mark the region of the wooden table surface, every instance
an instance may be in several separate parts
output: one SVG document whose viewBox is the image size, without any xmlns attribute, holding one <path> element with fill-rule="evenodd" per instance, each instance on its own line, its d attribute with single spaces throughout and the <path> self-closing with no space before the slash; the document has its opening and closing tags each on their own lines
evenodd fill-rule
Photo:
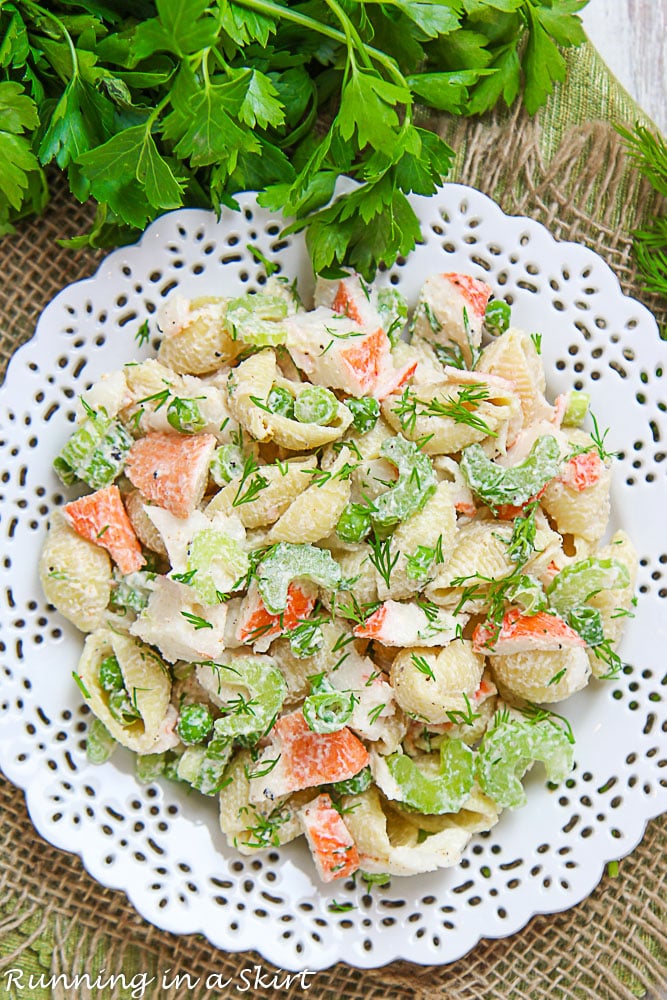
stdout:
<svg viewBox="0 0 667 1000">
<path fill-rule="evenodd" d="M 589 37 L 619 81 L 663 132 L 667 134 L 667 0 L 589 0 L 589 5 L 582 10 L 581 16 Z"/>
</svg>

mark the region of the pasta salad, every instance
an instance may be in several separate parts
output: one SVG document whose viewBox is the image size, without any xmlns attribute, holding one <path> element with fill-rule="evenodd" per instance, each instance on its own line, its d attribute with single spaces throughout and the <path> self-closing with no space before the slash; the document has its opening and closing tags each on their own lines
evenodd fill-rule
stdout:
<svg viewBox="0 0 667 1000">
<path fill-rule="evenodd" d="M 538 336 L 512 327 L 509 308 L 486 283 L 461 273 L 428 276 L 412 314 L 397 289 L 368 286 L 356 273 L 317 281 L 313 309 L 304 308 L 293 283 L 270 276 L 260 292 L 236 297 L 168 298 L 157 319 L 161 340 L 157 356 L 106 375 L 80 397 L 77 427 L 53 463 L 58 476 L 80 493 L 53 515 L 39 565 L 46 599 L 87 636 L 75 678 L 94 716 L 86 739 L 90 761 L 103 763 L 119 744 L 134 753 L 139 781 L 170 778 L 220 800 L 220 826 L 230 845 L 247 855 L 305 836 L 321 880 L 415 874 L 457 864 L 469 840 L 527 799 L 521 778 L 538 761 L 551 782 L 562 782 L 574 765 L 574 736 L 565 718 L 547 707 L 583 689 L 592 677 L 613 677 L 622 665 L 615 649 L 632 608 L 638 556 L 622 530 L 606 541 L 612 460 L 584 393 L 573 391 L 548 401 Z M 145 322 L 136 339 L 149 339 Z"/>
</svg>

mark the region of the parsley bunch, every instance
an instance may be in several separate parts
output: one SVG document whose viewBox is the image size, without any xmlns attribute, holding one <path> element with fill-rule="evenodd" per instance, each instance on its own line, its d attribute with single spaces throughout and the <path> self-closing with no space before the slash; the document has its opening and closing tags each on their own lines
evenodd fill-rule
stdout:
<svg viewBox="0 0 667 1000">
<path fill-rule="evenodd" d="M 528 112 L 536 112 L 566 70 L 559 46 L 579 45 L 585 38 L 578 14 L 588 0 L 306 0 L 300 4 L 284 0 L 90 0 L 0 2 L 0 234 L 10 232 L 18 218 L 43 209 L 48 197 L 43 167 L 54 163 L 65 172 L 73 195 L 82 201 L 93 197 L 99 205 L 91 231 L 64 242 L 71 246 L 108 246 L 130 241 L 155 216 L 182 205 L 233 206 L 236 192 L 257 188 L 263 205 L 297 218 L 290 230 L 304 229 L 317 273 L 348 263 L 370 279 L 379 263 L 391 264 L 398 254 L 407 254 L 420 237 L 419 225 L 405 194 L 431 195 L 449 171 L 454 153 L 436 134 L 420 126 L 416 106 L 463 115 L 484 113 L 502 99 L 510 106 L 522 92 Z M 352 176 L 361 186 L 334 198 L 338 176 Z"/>
</svg>

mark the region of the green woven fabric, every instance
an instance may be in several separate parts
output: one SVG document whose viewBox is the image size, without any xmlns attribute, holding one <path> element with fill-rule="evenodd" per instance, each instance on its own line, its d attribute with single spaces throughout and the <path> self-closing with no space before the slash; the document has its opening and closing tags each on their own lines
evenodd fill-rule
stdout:
<svg viewBox="0 0 667 1000">
<path fill-rule="evenodd" d="M 133 977 L 143 974 L 157 979 L 143 995 L 205 998 L 223 994 L 203 987 L 207 975 L 217 972 L 227 979 L 263 960 L 258 955 L 218 953 L 198 935 L 178 937 L 156 930 L 134 913 L 123 894 L 99 887 L 84 871 L 78 859 L 51 848 L 32 830 L 20 793 L 0 778 L 0 995 L 38 1000 L 54 997 L 131 996 Z M 630 232 L 664 206 L 629 166 L 611 122 L 633 123 L 643 116 L 590 46 L 568 54 L 568 82 L 556 89 L 546 109 L 533 121 L 518 109 L 491 115 L 480 121 L 441 119 L 432 123 L 459 151 L 453 178 L 472 184 L 498 200 L 506 212 L 529 215 L 545 223 L 557 237 L 585 242 L 609 261 L 627 292 L 641 298 L 665 322 L 667 304 L 644 294 L 632 258 Z M 588 900 L 564 914 L 537 917 L 508 941 L 483 942 L 468 956 L 444 968 L 416 968 L 403 961 L 368 973 L 341 964 L 316 976 L 309 994 L 318 1000 L 396 998 L 467 1000 L 586 998 L 593 1000 L 659 1000 L 667 989 L 664 838 L 665 818 L 650 823 L 643 843 L 620 865 L 617 877 L 606 877 Z M 26 222 L 1 248 L 5 279 L 0 295 L 0 360 L 3 364 L 32 331 L 36 315 L 60 286 L 92 272 L 100 254 L 63 251 L 55 247 L 54 237 L 82 230 L 92 212 L 73 203 L 58 185 L 45 218 Z M 60 983 L 48 988 L 26 988 L 29 975 L 96 972 L 104 968 L 110 976 L 124 974 L 128 988 L 73 992 Z M 198 987 L 162 992 L 160 976 L 166 970 L 200 980 Z M 6 972 L 11 969 L 23 971 L 24 990 L 7 990 Z M 274 995 L 298 997 L 305 991 L 297 984 Z"/>
</svg>

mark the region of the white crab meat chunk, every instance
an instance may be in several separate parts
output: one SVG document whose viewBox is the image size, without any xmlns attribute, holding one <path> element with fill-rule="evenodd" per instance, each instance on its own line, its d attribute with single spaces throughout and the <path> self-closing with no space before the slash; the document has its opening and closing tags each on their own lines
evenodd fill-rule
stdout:
<svg viewBox="0 0 667 1000">
<path fill-rule="evenodd" d="M 353 710 L 347 725 L 362 738 L 375 741 L 384 739 L 388 735 L 387 728 L 396 713 L 396 704 L 392 688 L 383 674 L 371 660 L 356 653 L 352 647 L 347 647 L 346 651 L 349 655 L 342 657 L 340 664 L 327 676 L 329 681 L 336 690 L 350 693 L 353 698 Z"/>
<path fill-rule="evenodd" d="M 358 274 L 351 274 L 345 278 L 330 280 L 318 278 L 315 291 L 315 305 L 326 307 L 339 314 L 344 315 L 353 320 L 366 330 L 374 330 L 383 325 L 382 320 L 376 306 L 373 291 L 366 285 Z"/>
<path fill-rule="evenodd" d="M 174 294 L 169 296 L 160 308 L 157 317 L 157 325 L 164 337 L 174 336 L 182 331 L 191 321 L 191 300 L 182 295 Z"/>
<path fill-rule="evenodd" d="M 247 567 L 245 552 L 246 533 L 243 524 L 236 515 L 227 515 L 218 511 L 209 516 L 201 511 L 195 511 L 186 519 L 178 518 L 168 511 L 157 506 L 145 505 L 144 510 L 160 534 L 167 550 L 173 574 L 192 574 L 190 581 L 195 590 L 206 603 L 213 603 L 216 599 L 216 593 L 225 594 L 232 590 Z M 210 585 L 209 589 L 205 586 L 207 579 Z M 207 588 L 212 591 L 207 595 Z"/>
<path fill-rule="evenodd" d="M 191 661 L 216 659 L 222 654 L 225 647 L 225 625 L 227 610 L 224 604 L 205 606 L 198 602 L 196 592 L 190 587 L 164 577 L 157 577 L 147 606 L 130 628 L 130 632 L 148 643 L 156 646 L 167 661 L 173 663 L 179 660 Z"/>
<path fill-rule="evenodd" d="M 416 333 L 428 341 L 446 346 L 457 345 L 469 362 L 471 347 L 479 347 L 486 307 L 493 290 L 484 282 L 464 274 L 446 273 L 430 276 L 422 287 L 415 313 L 414 328 Z"/>
<path fill-rule="evenodd" d="M 320 306 L 311 312 L 298 314 L 286 320 L 287 335 L 286 344 L 294 361 L 314 383 L 341 390 L 354 397 L 370 395 L 382 398 L 400 386 L 414 370 L 416 364 L 412 363 L 401 369 L 394 369 L 389 340 L 381 325 L 370 331 L 353 319 Z"/>
<path fill-rule="evenodd" d="M 180 738 L 176 731 L 176 727 L 179 716 L 178 712 L 174 706 L 170 704 L 159 728 L 158 733 L 157 741 L 151 748 L 151 754 L 156 754 L 165 752 L 174 748 L 180 743 Z"/>
<path fill-rule="evenodd" d="M 422 646 L 443 646 L 459 635 L 468 616 L 454 616 L 429 603 L 405 602 L 387 600 L 362 624 L 355 627 L 354 634 L 359 638 L 370 638 L 386 646 L 399 647 Z"/>
<path fill-rule="evenodd" d="M 84 391 L 78 399 L 76 407 L 77 420 L 81 422 L 87 417 L 88 413 L 87 407 L 95 412 L 104 411 L 108 417 L 113 418 L 124 408 L 132 403 L 132 396 L 127 384 L 124 369 L 103 375 L 90 389 Z"/>
</svg>

